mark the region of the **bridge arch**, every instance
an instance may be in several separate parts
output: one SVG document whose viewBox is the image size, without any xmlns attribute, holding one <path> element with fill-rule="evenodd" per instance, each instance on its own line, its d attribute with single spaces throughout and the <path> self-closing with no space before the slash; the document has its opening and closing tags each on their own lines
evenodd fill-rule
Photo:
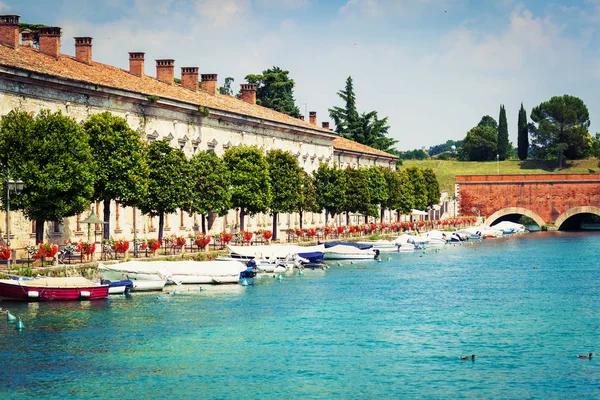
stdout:
<svg viewBox="0 0 600 400">
<path fill-rule="evenodd" d="M 600 217 L 600 208 L 592 206 L 584 206 L 580 207 L 575 207 L 568 210 L 559 216 L 555 222 L 555 226 L 559 229 L 564 222 L 571 217 L 578 214 L 594 214 Z"/>
<path fill-rule="evenodd" d="M 544 226 L 546 223 L 539 215 L 525 208 L 519 207 L 508 207 L 495 212 L 490 216 L 486 219 L 485 224 L 489 226 L 498 219 L 504 216 L 514 214 L 520 214 L 528 217 L 535 221 L 540 227 Z"/>
</svg>

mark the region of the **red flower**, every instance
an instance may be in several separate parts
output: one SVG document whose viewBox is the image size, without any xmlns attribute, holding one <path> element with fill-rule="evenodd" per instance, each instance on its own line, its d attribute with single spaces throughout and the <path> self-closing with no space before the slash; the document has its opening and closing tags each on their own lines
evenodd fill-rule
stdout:
<svg viewBox="0 0 600 400">
<path fill-rule="evenodd" d="M 345 232 L 345 227 L 341 226 L 339 226 L 336 228 L 336 232 L 339 234 L 341 234 Z"/>
<path fill-rule="evenodd" d="M 331 227 L 327 226 L 326 226 L 322 228 L 323 233 L 326 235 L 332 234 L 333 230 Z"/>
<path fill-rule="evenodd" d="M 313 237 L 316 236 L 317 232 L 318 231 L 314 228 L 310 228 L 307 233 L 307 234 L 309 237 Z"/>
<path fill-rule="evenodd" d="M 272 232 L 268 230 L 266 230 L 262 232 L 262 235 L 263 239 L 268 240 L 272 238 Z"/>
<path fill-rule="evenodd" d="M 8 247 L 3 246 L 1 247 L 0 248 L 0 259 L 7 260 L 11 257 L 12 250 Z"/>
<path fill-rule="evenodd" d="M 196 246 L 203 248 L 204 247 L 209 244 L 211 239 L 210 236 L 206 235 L 205 237 L 204 235 L 197 238 L 196 238 L 195 242 Z"/>
<path fill-rule="evenodd" d="M 251 240 L 253 236 L 253 232 L 245 231 L 243 233 L 243 240 L 246 241 L 251 241 Z"/>
<path fill-rule="evenodd" d="M 232 240 L 233 236 L 231 233 L 223 232 L 220 235 L 222 241 L 226 243 L 228 243 Z"/>
</svg>

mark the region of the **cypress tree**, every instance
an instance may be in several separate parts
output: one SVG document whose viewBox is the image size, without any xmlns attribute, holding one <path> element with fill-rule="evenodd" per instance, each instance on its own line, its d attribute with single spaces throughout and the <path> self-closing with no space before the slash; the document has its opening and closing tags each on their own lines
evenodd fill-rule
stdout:
<svg viewBox="0 0 600 400">
<path fill-rule="evenodd" d="M 528 129 L 527 122 L 527 115 L 522 103 L 518 117 L 518 155 L 520 160 L 526 160 L 528 155 L 529 141 Z"/>
<path fill-rule="evenodd" d="M 500 110 L 498 128 L 497 155 L 498 154 L 500 160 L 504 160 L 508 157 L 510 144 L 508 138 L 508 129 L 505 109 L 503 105 L 501 105 Z"/>
</svg>

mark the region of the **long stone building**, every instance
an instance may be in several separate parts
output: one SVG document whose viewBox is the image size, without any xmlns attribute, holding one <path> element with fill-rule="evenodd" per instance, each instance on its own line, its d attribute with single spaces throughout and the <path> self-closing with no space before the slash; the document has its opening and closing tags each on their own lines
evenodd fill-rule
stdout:
<svg viewBox="0 0 600 400">
<path fill-rule="evenodd" d="M 18 31 L 19 15 L 2 15 L 0 19 L 0 115 L 19 109 L 36 114 L 43 109 L 62 112 L 81 123 L 93 114 L 108 111 L 123 118 L 148 142 L 167 137 L 173 147 L 183 150 L 188 157 L 199 151 L 212 150 L 220 157 L 230 146 L 255 145 L 265 152 L 275 148 L 292 152 L 306 172 L 312 172 L 322 163 L 336 164 L 341 167 L 377 165 L 395 168 L 396 156 L 342 138 L 330 130 L 328 121 L 318 126 L 316 112 L 310 112 L 308 122 L 256 105 L 256 85 L 241 84 L 241 98 L 218 94 L 217 73 L 200 73 L 198 67 L 181 67 L 181 84 L 175 83 L 175 59 L 156 59 L 156 77 L 145 75 L 146 53 L 137 51 L 129 53 L 129 69 L 125 70 L 97 62 L 93 58 L 93 46 L 91 37 L 75 37 L 75 56 L 61 54 L 61 27 L 45 27 L 39 33 L 39 45 L 34 48 L 33 33 Z M 110 236 L 116 238 L 132 238 L 135 224 L 138 236 L 154 237 L 158 220 L 140 214 L 136 210 L 113 203 L 111 209 Z M 79 222 L 87 216 L 88 212 L 78 216 L 46 224 L 45 237 L 55 242 L 86 236 L 86 227 Z M 165 217 L 165 234 L 187 235 L 198 230 L 198 218 L 181 211 Z M 18 246 L 33 242 L 35 224 L 12 212 L 11 236 Z M 211 233 L 238 229 L 239 215 L 233 209 L 226 217 L 208 216 Z M 246 230 L 271 229 L 271 217 L 261 214 L 247 219 Z M 279 230 L 293 228 L 300 223 L 298 214 L 280 215 Z M 307 213 L 303 222 L 307 226 L 324 224 L 324 215 Z M 91 209 L 102 218 L 101 204 L 92 204 Z"/>
</svg>

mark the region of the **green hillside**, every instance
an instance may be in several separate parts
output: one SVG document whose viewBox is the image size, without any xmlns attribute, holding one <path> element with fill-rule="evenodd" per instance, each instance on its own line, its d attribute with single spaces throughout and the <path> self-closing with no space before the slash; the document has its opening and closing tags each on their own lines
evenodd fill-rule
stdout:
<svg viewBox="0 0 600 400">
<path fill-rule="evenodd" d="M 600 172 L 598 165 L 598 159 L 593 158 L 584 160 L 570 160 L 564 165 L 562 169 L 558 169 L 557 161 L 539 160 L 528 160 L 524 161 L 516 160 L 509 160 L 497 162 L 466 162 L 450 160 L 446 161 L 438 160 L 407 160 L 403 162 L 402 168 L 415 166 L 421 168 L 432 168 L 436 174 L 439 182 L 441 191 L 447 191 L 452 197 L 454 194 L 454 177 L 457 175 L 488 175 L 503 174 L 541 174 L 564 173 L 596 173 Z"/>
</svg>

